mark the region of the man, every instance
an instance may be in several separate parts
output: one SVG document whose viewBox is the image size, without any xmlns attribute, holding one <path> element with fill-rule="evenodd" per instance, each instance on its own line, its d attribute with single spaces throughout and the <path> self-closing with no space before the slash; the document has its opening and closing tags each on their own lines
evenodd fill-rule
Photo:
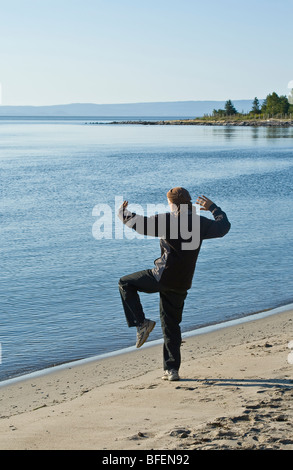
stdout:
<svg viewBox="0 0 293 470">
<path fill-rule="evenodd" d="M 170 381 L 179 380 L 179 370 L 181 362 L 181 331 L 180 326 L 185 299 L 191 286 L 197 258 L 200 250 L 201 244 L 204 239 L 223 237 L 230 230 L 230 224 L 225 213 L 210 200 L 204 196 L 198 197 L 197 202 L 202 210 L 209 211 L 213 214 L 214 220 L 196 214 L 195 208 L 192 204 L 189 192 L 181 187 L 176 187 L 167 192 L 167 198 L 171 211 L 164 214 L 160 214 L 150 217 L 145 217 L 131 212 L 127 209 L 128 201 L 124 201 L 119 210 L 118 216 L 123 223 L 142 234 L 160 237 L 161 257 L 154 261 L 155 267 L 122 277 L 119 281 L 119 288 L 128 327 L 137 327 L 137 348 L 142 346 L 155 326 L 155 322 L 145 317 L 138 292 L 153 293 L 158 292 L 160 296 L 160 317 L 164 340 L 163 353 L 164 374 L 162 378 Z"/>
</svg>

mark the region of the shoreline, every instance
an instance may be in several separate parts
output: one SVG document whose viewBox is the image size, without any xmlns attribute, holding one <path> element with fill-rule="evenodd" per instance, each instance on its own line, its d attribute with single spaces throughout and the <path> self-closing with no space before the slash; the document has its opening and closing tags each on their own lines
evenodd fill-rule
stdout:
<svg viewBox="0 0 293 470">
<path fill-rule="evenodd" d="M 69 361 L 56 365 L 49 366 L 43 369 L 33 371 L 6 379 L 0 381 L 0 388 L 31 379 L 54 373 L 55 372 L 69 369 L 108 358 L 110 358 L 137 351 L 136 345 L 104 353 L 86 358 Z M 240 324 L 252 321 L 256 319 L 263 318 L 280 313 L 284 311 L 293 310 L 293 303 L 288 304 L 282 304 L 277 307 L 270 308 L 255 312 L 232 319 L 221 322 L 203 326 L 192 330 L 186 331 L 182 333 L 182 339 L 207 333 L 231 326 Z M 163 344 L 163 339 L 160 338 L 156 340 L 150 340 L 144 345 L 144 349 L 154 346 Z"/>
<path fill-rule="evenodd" d="M 55 365 L 49 366 L 43 369 L 33 371 L 22 374 L 0 381 L 0 389 L 20 382 L 44 376 L 75 367 L 77 367 L 109 358 L 135 352 L 137 349 L 135 345 L 117 350 L 104 353 L 86 358 L 69 361 Z M 209 333 L 224 328 L 235 325 L 239 325 L 245 323 L 283 312 L 293 310 L 293 303 L 288 304 L 282 304 L 276 307 L 266 309 L 238 317 L 230 320 L 226 320 L 222 322 L 209 324 L 192 330 L 186 331 L 182 333 L 182 339 Z M 163 337 L 156 340 L 150 340 L 145 343 L 144 349 L 163 344 Z"/>
<path fill-rule="evenodd" d="M 280 449 L 293 450 L 291 424 L 293 417 L 293 365 L 288 363 L 288 343 L 293 337 L 293 310 L 283 307 L 260 313 L 246 321 L 191 336 L 185 336 L 182 345 L 182 363 L 179 382 L 162 381 L 162 346 L 158 344 L 110 357 L 21 381 L 0 389 L 0 449 L 39 449 L 164 450 L 213 450 Z"/>
<path fill-rule="evenodd" d="M 91 125 L 109 125 L 107 124 L 116 125 L 182 125 L 215 126 L 225 126 L 248 127 L 263 127 L 284 128 L 293 127 L 293 120 L 289 118 L 285 119 L 272 118 L 266 119 L 218 119 L 220 120 L 194 118 L 196 119 L 184 119 L 152 121 L 144 120 L 138 120 L 112 121 L 108 123 L 93 122 L 85 123 Z"/>
</svg>

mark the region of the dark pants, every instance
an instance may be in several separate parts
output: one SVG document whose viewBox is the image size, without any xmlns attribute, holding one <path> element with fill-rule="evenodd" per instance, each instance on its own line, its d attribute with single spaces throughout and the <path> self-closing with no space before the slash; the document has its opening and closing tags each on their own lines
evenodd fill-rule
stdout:
<svg viewBox="0 0 293 470">
<path fill-rule="evenodd" d="M 119 288 L 126 318 L 129 327 L 137 326 L 143 322 L 145 317 L 138 293 L 138 292 L 151 293 L 159 292 L 160 296 L 160 317 L 164 340 L 163 355 L 163 362 L 164 370 L 174 369 L 179 370 L 181 359 L 180 351 L 181 343 L 181 334 L 180 323 L 182 319 L 182 313 L 184 305 L 184 301 L 187 295 L 187 291 L 168 290 L 157 281 L 150 270 L 144 270 L 122 277 L 119 281 Z"/>
</svg>

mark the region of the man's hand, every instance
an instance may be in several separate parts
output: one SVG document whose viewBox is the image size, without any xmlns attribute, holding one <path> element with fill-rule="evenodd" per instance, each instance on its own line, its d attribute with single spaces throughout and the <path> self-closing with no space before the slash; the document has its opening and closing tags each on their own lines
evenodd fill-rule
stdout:
<svg viewBox="0 0 293 470">
<path fill-rule="evenodd" d="M 123 210 L 127 208 L 128 204 L 128 201 L 124 201 L 120 208 L 123 208 Z"/>
<path fill-rule="evenodd" d="M 207 196 L 201 195 L 203 196 L 198 197 L 197 201 L 195 202 L 201 206 L 200 209 L 201 210 L 203 210 L 208 211 L 210 207 L 213 203 L 211 200 L 206 197 Z"/>
</svg>

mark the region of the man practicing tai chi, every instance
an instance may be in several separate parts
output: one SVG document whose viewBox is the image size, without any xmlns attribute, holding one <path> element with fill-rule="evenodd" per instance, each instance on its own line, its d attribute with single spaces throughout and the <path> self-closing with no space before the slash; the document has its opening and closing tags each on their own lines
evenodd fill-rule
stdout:
<svg viewBox="0 0 293 470">
<path fill-rule="evenodd" d="M 128 201 L 124 201 L 119 209 L 118 216 L 123 223 L 144 235 L 160 237 L 161 257 L 154 261 L 155 267 L 124 276 L 119 281 L 119 288 L 128 327 L 137 327 L 137 348 L 142 346 L 155 326 L 155 322 L 145 317 L 138 292 L 151 293 L 159 292 L 160 296 L 160 317 L 164 340 L 163 353 L 164 374 L 162 378 L 170 381 L 179 380 L 179 370 L 181 362 L 181 331 L 180 326 L 185 299 L 191 286 L 197 258 L 200 250 L 201 244 L 204 239 L 223 237 L 230 230 L 230 224 L 225 213 L 205 196 L 198 197 L 197 202 L 202 210 L 209 211 L 213 214 L 214 220 L 198 215 L 195 208 L 192 204 L 189 192 L 181 187 L 176 187 L 167 192 L 167 197 L 170 208 L 170 212 L 147 217 L 131 212 L 127 209 Z"/>
</svg>

